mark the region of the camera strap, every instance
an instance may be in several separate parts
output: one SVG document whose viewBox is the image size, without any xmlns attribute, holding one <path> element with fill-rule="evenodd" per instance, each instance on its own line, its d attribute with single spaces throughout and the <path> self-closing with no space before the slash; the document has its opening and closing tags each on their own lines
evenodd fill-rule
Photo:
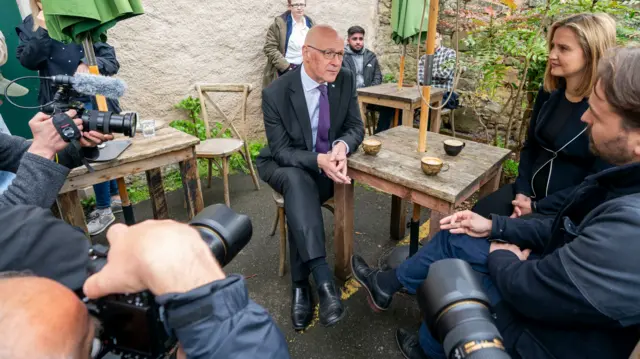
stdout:
<svg viewBox="0 0 640 359">
<path fill-rule="evenodd" d="M 82 137 L 82 134 L 72 119 L 64 113 L 58 113 L 53 115 L 52 122 L 57 131 L 63 140 L 73 146 L 73 150 L 70 151 L 75 160 L 79 159 L 89 172 L 95 172 L 85 157 L 81 155 L 82 149 L 79 139 Z"/>
</svg>

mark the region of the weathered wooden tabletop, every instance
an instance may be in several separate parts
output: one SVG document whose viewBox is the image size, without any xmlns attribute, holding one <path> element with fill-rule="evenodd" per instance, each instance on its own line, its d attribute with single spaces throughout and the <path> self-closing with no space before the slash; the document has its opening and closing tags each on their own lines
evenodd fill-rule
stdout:
<svg viewBox="0 0 640 359">
<path fill-rule="evenodd" d="M 417 153 L 418 141 L 418 129 L 401 126 L 368 137 L 382 141 L 382 147 L 377 156 L 367 155 L 360 149 L 350 157 L 348 163 L 349 167 L 357 170 L 429 195 L 453 204 L 457 204 L 464 199 L 464 195 L 479 182 L 482 177 L 492 171 L 504 161 L 510 152 L 509 150 L 465 140 L 466 146 L 459 155 L 454 157 L 446 155 L 443 146 L 443 142 L 451 137 L 427 131 L 427 153 Z M 421 159 L 428 156 L 439 158 L 449 165 L 449 171 L 442 171 L 435 176 L 426 176 L 421 169 Z"/>
<path fill-rule="evenodd" d="M 146 138 L 139 134 L 132 139 L 132 143 L 119 157 L 109 162 L 97 163 L 91 163 L 92 167 L 97 171 L 113 168 L 129 163 L 160 156 L 169 153 L 194 146 L 200 142 L 198 138 L 170 127 L 167 127 L 156 130 L 155 136 L 150 138 Z M 67 179 L 74 178 L 88 173 L 87 167 L 82 166 L 72 170 Z M 127 137 L 119 137 L 116 139 L 130 139 Z"/>
<path fill-rule="evenodd" d="M 397 84 L 393 83 L 388 83 L 375 86 L 361 88 L 357 90 L 359 96 L 363 96 L 376 97 L 382 99 L 395 100 L 410 103 L 419 103 L 421 100 L 421 87 L 418 86 L 398 88 Z M 432 87 L 431 92 L 431 97 L 434 98 L 440 97 L 444 94 L 445 90 Z"/>
</svg>

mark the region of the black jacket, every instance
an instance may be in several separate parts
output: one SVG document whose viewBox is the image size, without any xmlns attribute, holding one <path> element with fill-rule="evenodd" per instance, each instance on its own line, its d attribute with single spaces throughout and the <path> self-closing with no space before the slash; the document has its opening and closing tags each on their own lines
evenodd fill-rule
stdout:
<svg viewBox="0 0 640 359">
<path fill-rule="evenodd" d="M 15 172 L 16 176 L 4 193 L 0 194 L 0 207 L 7 205 L 33 205 L 48 209 L 55 203 L 58 193 L 64 184 L 71 169 L 81 165 L 81 161 L 79 157 L 72 154 L 75 149 L 71 145 L 57 155 L 59 163 L 27 152 L 31 145 L 30 141 L 20 137 L 0 134 L 0 171 Z M 91 156 L 98 148 L 82 148 L 80 156 Z"/>
<path fill-rule="evenodd" d="M 261 178 L 266 181 L 277 167 L 298 167 L 318 174 L 317 153 L 313 152 L 313 143 L 311 125 L 301 78 L 302 66 L 280 77 L 262 92 L 262 108 L 264 116 L 264 122 L 268 145 L 260 153 L 256 161 Z M 347 143 L 350 153 L 354 153 L 364 138 L 364 126 L 360 115 L 356 93 L 354 76 L 350 71 L 343 68 L 339 73 L 334 83 L 328 85 L 328 93 L 330 105 L 330 119 L 329 144 L 339 140 Z"/>
<path fill-rule="evenodd" d="M 524 331 L 514 342 L 506 343 L 525 358 L 627 358 L 639 338 L 638 325 L 640 321 L 640 236 L 640 163 L 609 169 L 588 177 L 570 196 L 555 218 L 541 220 L 535 219 L 512 219 L 494 216 L 491 237 L 505 240 L 522 248 L 530 248 L 540 259 L 521 261 L 509 251 L 495 251 L 489 255 L 488 265 L 491 276 L 504 300 L 498 308 L 498 326 L 505 330 L 513 330 L 513 322 Z"/>
<path fill-rule="evenodd" d="M 164 295 L 156 298 L 157 302 L 165 307 L 166 328 L 174 331 L 188 358 L 289 358 L 288 349 L 283 335 L 270 316 L 264 309 L 249 299 L 245 283 L 241 276 L 232 275 L 223 280 L 213 282 L 185 293 Z M 82 288 L 87 275 L 89 243 L 83 232 L 54 217 L 49 210 L 33 206 L 12 206 L 0 209 L 0 221 L 4 229 L 0 232 L 0 272 L 11 271 L 29 271 L 36 275 L 57 281 L 73 290 Z"/>
<path fill-rule="evenodd" d="M 553 142 L 549 143 L 541 135 L 542 128 L 553 119 L 553 113 L 558 103 L 566 94 L 562 88 L 549 94 L 540 88 L 534 107 L 528 131 L 528 136 L 521 153 L 518 176 L 515 183 L 516 193 L 533 196 L 537 203 L 537 211 L 542 214 L 552 215 L 558 212 L 570 193 L 589 175 L 611 167 L 590 152 L 587 125 L 580 120 L 581 116 L 588 108 L 588 102 L 585 98 L 580 104 L 580 111 L 576 111 L 568 121 L 566 126 L 562 132 L 558 133 Z M 533 178 L 541 168 L 547 166 L 551 166 L 548 182 L 547 195 L 543 193 L 534 193 L 532 186 Z"/>
<path fill-rule="evenodd" d="M 363 63 L 363 74 L 365 87 L 374 86 L 382 84 L 382 75 L 379 63 L 376 54 L 364 47 L 362 55 L 364 56 Z M 346 44 L 345 49 L 345 55 L 343 61 L 342 66 L 350 70 L 355 75 L 357 73 L 355 60 L 352 58 L 357 55 Z"/>
<path fill-rule="evenodd" d="M 32 16 L 28 15 L 16 30 L 19 39 L 19 43 L 16 53 L 17 58 L 25 68 L 39 72 L 39 76 L 74 75 L 79 64 L 86 61 L 82 46 L 74 43 L 64 44 L 51 38 L 46 29 L 38 28 L 34 33 Z M 114 48 L 105 43 L 94 43 L 94 50 L 100 73 L 105 76 L 112 76 L 117 74 L 120 66 L 117 60 Z M 52 100 L 56 90 L 49 81 L 41 81 L 38 99 L 41 106 Z M 121 109 L 117 100 L 107 99 L 109 110 L 120 114 Z M 75 99 L 84 103 L 92 100 L 94 109 L 98 109 L 94 97 L 83 96 Z"/>
</svg>

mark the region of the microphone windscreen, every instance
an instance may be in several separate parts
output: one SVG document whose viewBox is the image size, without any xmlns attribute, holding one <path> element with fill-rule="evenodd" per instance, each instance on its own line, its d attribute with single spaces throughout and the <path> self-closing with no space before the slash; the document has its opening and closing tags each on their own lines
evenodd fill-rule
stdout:
<svg viewBox="0 0 640 359">
<path fill-rule="evenodd" d="M 84 73 L 79 73 L 74 76 L 73 89 L 79 93 L 91 96 L 94 96 L 99 94 L 111 99 L 117 99 L 123 96 L 126 90 L 126 84 L 121 80 L 116 78 Z"/>
</svg>

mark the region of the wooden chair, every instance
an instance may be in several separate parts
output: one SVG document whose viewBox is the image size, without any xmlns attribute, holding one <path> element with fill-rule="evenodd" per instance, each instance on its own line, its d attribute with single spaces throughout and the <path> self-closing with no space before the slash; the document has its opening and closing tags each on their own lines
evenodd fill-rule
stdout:
<svg viewBox="0 0 640 359">
<path fill-rule="evenodd" d="M 279 261 L 279 275 L 280 277 L 284 276 L 285 270 L 287 237 L 286 220 L 286 215 L 284 205 L 284 199 L 281 194 L 280 194 L 273 190 L 273 198 L 277 207 L 276 216 L 270 236 L 273 236 L 279 225 L 280 229 L 279 248 L 280 248 Z M 333 215 L 334 211 L 334 201 L 332 197 L 321 206 L 327 208 Z"/>
<path fill-rule="evenodd" d="M 200 101 L 201 107 L 201 111 L 206 130 L 206 136 L 207 140 L 201 142 L 196 148 L 196 158 L 208 158 L 208 188 L 211 188 L 212 178 L 212 164 L 213 162 L 223 174 L 224 194 L 225 204 L 230 207 L 229 186 L 229 158 L 235 153 L 240 153 L 248 165 L 256 190 L 260 189 L 259 181 L 252 163 L 247 143 L 237 130 L 233 124 L 234 119 L 240 114 L 240 118 L 244 122 L 246 118 L 247 104 L 247 98 L 252 89 L 251 84 L 196 84 L 196 88 Z M 209 96 L 209 93 L 241 93 L 240 104 L 232 116 L 227 116 L 217 103 Z M 211 130 L 208 118 L 207 108 L 205 99 L 215 108 L 220 115 L 220 121 L 215 121 L 222 124 L 222 127 L 217 134 L 217 138 L 212 138 Z M 233 138 L 221 138 L 228 130 L 230 130 Z"/>
</svg>

